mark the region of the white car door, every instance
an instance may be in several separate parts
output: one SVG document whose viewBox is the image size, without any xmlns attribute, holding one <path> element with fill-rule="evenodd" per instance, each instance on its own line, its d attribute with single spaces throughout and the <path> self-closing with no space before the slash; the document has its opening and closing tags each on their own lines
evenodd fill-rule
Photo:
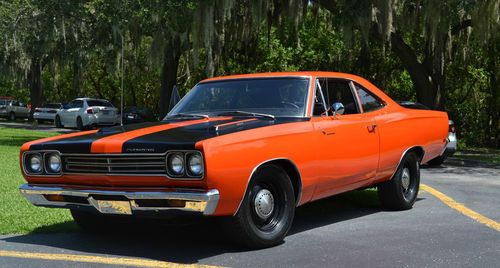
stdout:
<svg viewBox="0 0 500 268">
<path fill-rule="evenodd" d="M 67 116 L 66 120 L 67 124 L 72 126 L 76 126 L 76 122 L 78 115 L 80 115 L 83 109 L 84 104 L 83 100 L 76 100 L 72 102 L 73 104 L 67 111 Z"/>
</svg>

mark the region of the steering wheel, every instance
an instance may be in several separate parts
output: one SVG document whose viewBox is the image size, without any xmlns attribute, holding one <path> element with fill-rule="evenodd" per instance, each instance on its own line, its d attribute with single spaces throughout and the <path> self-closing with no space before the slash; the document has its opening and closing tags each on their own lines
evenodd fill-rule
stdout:
<svg viewBox="0 0 500 268">
<path fill-rule="evenodd" d="M 290 102 L 282 101 L 281 104 L 283 104 L 291 106 L 297 109 L 301 109 L 300 108 L 299 106 L 295 104 Z"/>
</svg>

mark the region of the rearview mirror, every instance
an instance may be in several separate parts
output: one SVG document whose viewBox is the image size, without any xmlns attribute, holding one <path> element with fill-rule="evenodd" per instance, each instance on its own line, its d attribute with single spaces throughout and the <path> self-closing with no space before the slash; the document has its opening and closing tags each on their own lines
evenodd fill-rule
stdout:
<svg viewBox="0 0 500 268">
<path fill-rule="evenodd" d="M 343 104 L 339 102 L 334 102 L 336 103 L 333 103 L 330 109 L 332 111 L 334 118 L 337 114 L 342 115 L 344 113 L 345 109 Z"/>
</svg>

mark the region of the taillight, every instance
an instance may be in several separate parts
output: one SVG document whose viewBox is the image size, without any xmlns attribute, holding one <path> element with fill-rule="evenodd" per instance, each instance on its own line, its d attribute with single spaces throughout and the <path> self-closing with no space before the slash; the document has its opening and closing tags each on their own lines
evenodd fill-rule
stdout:
<svg viewBox="0 0 500 268">
<path fill-rule="evenodd" d="M 449 127 L 449 132 L 453 133 L 457 132 L 456 131 L 454 124 L 450 124 Z"/>
<path fill-rule="evenodd" d="M 94 112 L 92 108 L 88 108 L 86 111 L 87 114 L 93 114 Z"/>
</svg>

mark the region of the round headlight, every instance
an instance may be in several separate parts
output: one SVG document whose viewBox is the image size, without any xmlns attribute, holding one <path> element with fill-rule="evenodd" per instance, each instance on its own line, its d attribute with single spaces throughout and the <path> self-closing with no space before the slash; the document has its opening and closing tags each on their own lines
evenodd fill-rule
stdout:
<svg viewBox="0 0 500 268">
<path fill-rule="evenodd" d="M 188 160 L 188 164 L 189 170 L 192 175 L 198 176 L 202 174 L 203 170 L 203 166 L 202 159 L 201 155 L 197 154 L 192 154 L 189 158 Z"/>
<path fill-rule="evenodd" d="M 51 154 L 48 159 L 48 170 L 53 173 L 59 173 L 61 170 L 61 160 L 60 156 L 56 153 L 52 154 Z"/>
<path fill-rule="evenodd" d="M 170 171 L 176 175 L 181 175 L 184 171 L 184 159 L 182 155 L 180 154 L 172 154 L 169 158 L 168 163 Z"/>
<path fill-rule="evenodd" d="M 42 159 L 41 155 L 37 154 L 32 154 L 34 155 L 29 156 L 29 162 L 28 160 L 29 166 L 29 168 L 32 173 L 38 173 L 42 172 Z"/>
</svg>

